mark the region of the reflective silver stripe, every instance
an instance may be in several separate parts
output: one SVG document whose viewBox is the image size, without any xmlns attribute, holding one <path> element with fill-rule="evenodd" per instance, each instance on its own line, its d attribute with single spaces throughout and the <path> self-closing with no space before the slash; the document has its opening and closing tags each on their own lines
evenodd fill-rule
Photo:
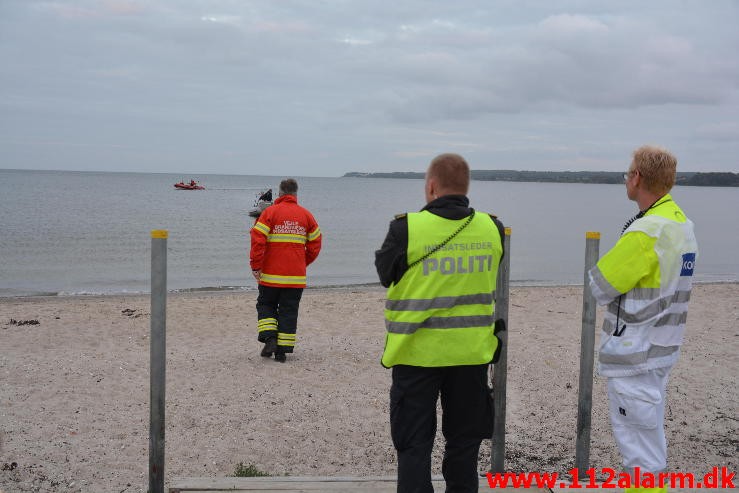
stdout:
<svg viewBox="0 0 739 493">
<path fill-rule="evenodd" d="M 674 295 L 673 296 L 672 302 L 675 303 L 685 303 L 689 302 L 691 295 L 691 290 L 688 290 L 684 291 L 676 291 Z"/>
<path fill-rule="evenodd" d="M 647 306 L 635 314 L 626 313 L 622 305 L 619 312 L 617 304 L 609 304 L 608 308 L 608 312 L 615 317 L 617 315 L 621 323 L 622 322 L 628 324 L 636 324 L 641 323 L 657 315 L 663 311 L 665 307 L 660 306 L 656 303 Z"/>
<path fill-rule="evenodd" d="M 411 334 L 420 328 L 439 329 L 450 329 L 492 326 L 494 322 L 494 315 L 479 315 L 477 316 L 434 317 L 432 317 L 420 322 L 396 322 L 386 320 L 386 328 L 388 332 L 399 334 Z"/>
<path fill-rule="evenodd" d="M 634 324 L 643 322 L 652 318 L 667 310 L 673 303 L 684 303 L 689 302 L 691 291 L 676 291 L 673 295 L 656 300 L 646 305 L 641 309 L 632 313 L 627 313 L 622 303 L 620 313 L 617 301 L 608 305 L 608 312 L 615 316 L 617 316 L 624 322 L 630 324 Z M 630 291 L 627 298 L 632 299 Z M 651 288 L 642 291 L 652 290 Z M 646 294 L 642 292 L 641 295 Z"/>
<path fill-rule="evenodd" d="M 657 299 L 660 294 L 660 288 L 634 288 L 627 293 L 627 297 L 634 300 L 650 300 Z"/>
<path fill-rule="evenodd" d="M 668 326 L 679 327 L 685 324 L 687 320 L 687 310 L 679 313 L 669 313 L 664 315 L 655 321 L 652 325 L 654 327 L 663 327 Z M 615 314 L 610 314 L 610 318 L 604 318 L 602 329 L 606 334 L 612 334 L 615 326 Z M 631 326 L 634 323 L 627 321 L 622 312 L 619 324 L 624 323 Z"/>
<path fill-rule="evenodd" d="M 386 300 L 385 308 L 389 310 L 398 311 L 424 311 L 429 309 L 450 308 L 461 305 L 484 304 L 492 304 L 495 298 L 495 292 L 491 293 L 484 293 L 458 296 L 440 297 L 428 299 Z"/>
<path fill-rule="evenodd" d="M 670 346 L 666 347 L 662 346 L 653 346 L 648 349 L 650 350 L 640 352 L 620 355 L 600 353 L 599 358 L 600 363 L 607 364 L 633 365 L 643 363 L 645 363 L 648 359 L 668 356 L 679 350 L 679 346 Z"/>
<path fill-rule="evenodd" d="M 606 279 L 603 275 L 597 265 L 591 269 L 590 273 L 593 281 L 601 290 L 608 298 L 616 298 L 622 294 L 615 289 Z"/>
<path fill-rule="evenodd" d="M 679 326 L 684 325 L 687 319 L 687 311 L 679 313 L 670 313 L 665 315 L 661 317 L 655 322 L 654 327 L 673 326 Z"/>
</svg>

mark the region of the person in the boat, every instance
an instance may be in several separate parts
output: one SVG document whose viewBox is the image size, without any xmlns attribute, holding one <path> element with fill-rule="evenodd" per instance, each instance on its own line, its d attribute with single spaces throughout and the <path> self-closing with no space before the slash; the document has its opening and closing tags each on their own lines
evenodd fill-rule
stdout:
<svg viewBox="0 0 739 493">
<path fill-rule="evenodd" d="M 273 200 L 273 196 L 272 189 L 270 188 L 260 196 L 258 200 L 261 201 L 268 202 L 272 202 Z"/>
<path fill-rule="evenodd" d="M 192 180 L 191 178 L 190 185 L 191 186 L 195 186 L 196 184 L 195 180 Z"/>
</svg>

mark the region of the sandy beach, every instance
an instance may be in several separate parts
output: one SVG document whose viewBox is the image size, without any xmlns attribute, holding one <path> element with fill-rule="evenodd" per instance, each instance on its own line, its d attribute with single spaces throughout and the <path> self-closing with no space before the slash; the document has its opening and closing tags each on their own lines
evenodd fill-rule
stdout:
<svg viewBox="0 0 739 493">
<path fill-rule="evenodd" d="M 312 476 L 371 476 L 395 474 L 395 456 L 389 435 L 388 404 L 390 373 L 379 364 L 384 341 L 383 311 L 384 291 L 378 287 L 307 289 L 303 297 L 296 350 L 284 365 L 260 356 L 256 335 L 255 292 L 169 294 L 167 320 L 166 477 L 222 477 L 234 474 L 237 464 L 252 465 L 271 475 Z M 150 301 L 147 296 L 0 299 L 0 490 L 4 492 L 145 492 L 148 484 L 149 362 Z M 506 468 L 513 471 L 568 471 L 574 463 L 582 299 L 582 286 L 566 287 L 513 287 L 510 296 Z M 669 444 L 668 470 L 702 474 L 719 465 L 739 470 L 739 396 L 736 389 L 739 372 L 739 284 L 700 284 L 694 288 L 682 356 L 669 382 L 666 430 Z M 607 416 L 604 379 L 595 377 L 593 401 L 591 465 L 596 468 L 621 466 Z M 483 443 L 479 470 L 486 470 L 490 460 L 490 442 Z M 439 475 L 442 442 L 439 431 L 434 456 L 434 473 Z M 599 308 L 597 328 L 603 318 Z"/>
</svg>

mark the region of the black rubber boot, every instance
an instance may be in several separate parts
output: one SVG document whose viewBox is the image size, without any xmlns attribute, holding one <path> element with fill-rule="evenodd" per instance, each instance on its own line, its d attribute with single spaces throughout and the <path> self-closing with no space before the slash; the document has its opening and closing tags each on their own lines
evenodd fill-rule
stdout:
<svg viewBox="0 0 739 493">
<path fill-rule="evenodd" d="M 276 338 L 272 337 L 272 338 L 267 339 L 261 351 L 260 355 L 263 357 L 271 357 L 273 353 L 275 353 L 277 349 L 277 342 Z"/>
</svg>

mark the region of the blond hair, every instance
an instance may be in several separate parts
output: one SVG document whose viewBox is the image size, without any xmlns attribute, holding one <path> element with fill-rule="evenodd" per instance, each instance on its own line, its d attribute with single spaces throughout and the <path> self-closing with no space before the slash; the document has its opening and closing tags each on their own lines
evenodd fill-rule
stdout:
<svg viewBox="0 0 739 493">
<path fill-rule="evenodd" d="M 677 162 L 676 158 L 667 150 L 657 146 L 646 145 L 636 149 L 633 153 L 632 170 L 637 170 L 644 181 L 645 187 L 651 192 L 660 195 L 668 193 L 675 183 Z"/>
</svg>

